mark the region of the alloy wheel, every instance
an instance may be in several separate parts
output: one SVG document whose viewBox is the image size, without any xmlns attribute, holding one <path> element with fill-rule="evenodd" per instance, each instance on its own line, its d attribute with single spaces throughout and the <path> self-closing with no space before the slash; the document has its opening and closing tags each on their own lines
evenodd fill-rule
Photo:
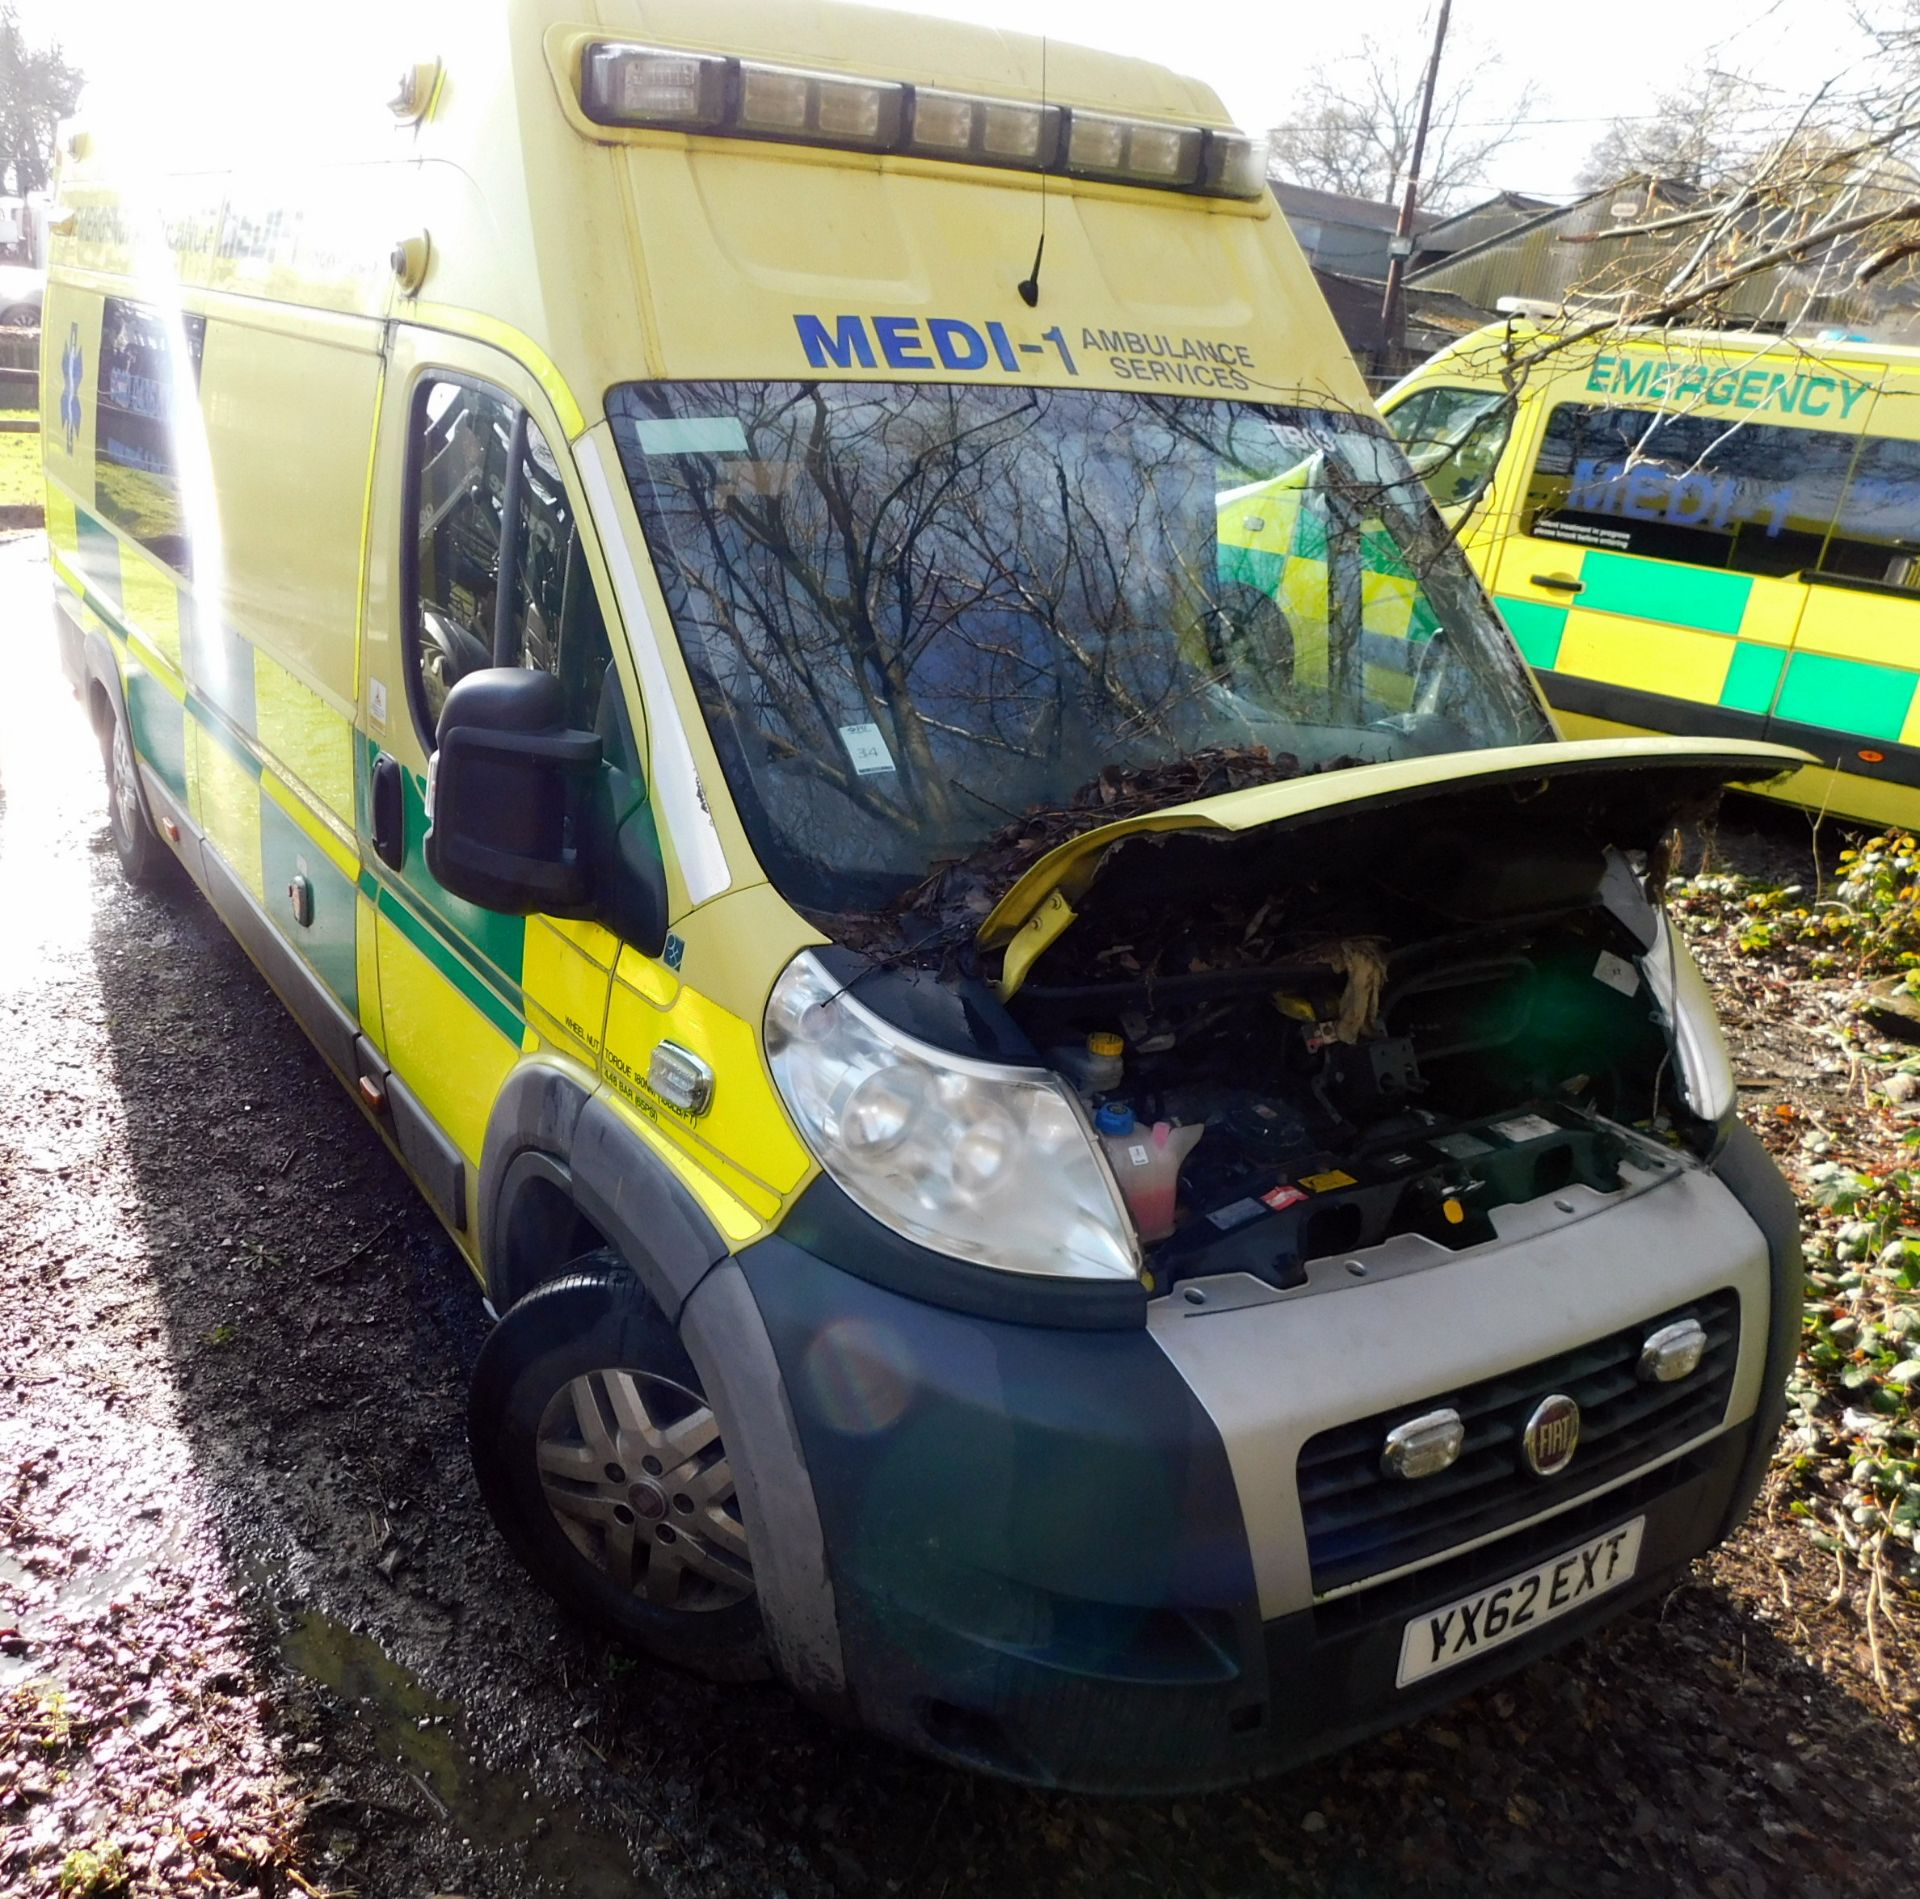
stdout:
<svg viewBox="0 0 1920 1899">
<path fill-rule="evenodd" d="M 552 1395 L 543 1412 L 535 1442 L 541 1488 L 556 1521 L 577 1550 L 624 1588 L 656 1608 L 713 1612 L 751 1597 L 754 1585 L 732 1472 L 713 1412 L 700 1395 L 671 1380 L 641 1371 L 611 1368 L 576 1376 Z"/>
</svg>

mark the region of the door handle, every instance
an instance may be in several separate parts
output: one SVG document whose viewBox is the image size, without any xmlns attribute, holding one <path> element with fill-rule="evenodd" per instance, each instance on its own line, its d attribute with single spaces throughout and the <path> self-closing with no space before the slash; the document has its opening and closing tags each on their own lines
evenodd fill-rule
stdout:
<svg viewBox="0 0 1920 1899">
<path fill-rule="evenodd" d="M 390 868 L 397 871 L 402 868 L 405 855 L 403 777 L 399 762 L 389 755 L 381 754 L 376 758 L 371 775 L 370 818 L 371 838 L 376 855 Z"/>
<path fill-rule="evenodd" d="M 1530 577 L 1532 584 L 1551 590 L 1576 595 L 1584 590 L 1584 583 L 1566 576 L 1534 574 Z"/>
</svg>

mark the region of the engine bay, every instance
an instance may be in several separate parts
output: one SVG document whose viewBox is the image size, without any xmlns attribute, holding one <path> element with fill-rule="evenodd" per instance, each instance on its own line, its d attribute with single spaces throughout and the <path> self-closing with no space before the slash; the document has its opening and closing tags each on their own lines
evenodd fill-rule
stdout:
<svg viewBox="0 0 1920 1899">
<path fill-rule="evenodd" d="M 1458 1252 L 1498 1238 L 1503 1208 L 1639 1190 L 1662 1176 L 1664 1147 L 1710 1160 L 1725 1134 L 1736 1087 L 1703 981 L 1659 908 L 1683 827 L 1709 823 L 1727 786 L 1772 777 L 1799 755 L 1747 741 L 1584 740 L 1264 779 L 1163 807 L 1146 796 L 1084 799 L 1015 820 L 981 852 L 939 863 L 889 908 L 820 912 L 816 1007 L 841 993 L 933 1055 L 914 1083 L 878 1082 L 874 1105 L 829 1089 L 813 1112 L 820 1142 L 857 1145 L 866 1190 L 906 1232 L 924 1229 L 929 1205 L 993 1206 L 1039 1274 L 1054 1257 L 1109 1261 L 1103 1248 L 1123 1239 L 1150 1296 L 1204 1275 L 1246 1274 L 1281 1290 L 1310 1282 L 1310 1264 L 1412 1238 Z M 1034 1148 L 978 1090 L 1048 1069 L 1099 1148 L 1059 1190 L 1077 1225 L 1059 1226 L 1045 1161 L 1065 1124 L 1049 1111 Z M 1012 1152 L 1028 1154 L 1013 1191 L 1047 1219 L 993 1198 Z M 932 1235 L 939 1249 L 973 1259 L 987 1244 L 974 1229 Z M 941 1079 L 945 1055 L 986 1069 Z M 1132 1233 L 1109 1225 L 1116 1188 Z"/>
<path fill-rule="evenodd" d="M 1307 1262 L 1414 1232 L 1455 1250 L 1493 1238 L 1492 1212 L 1582 1183 L 1603 1194 L 1617 1188 L 1631 1129 L 1698 1142 L 1672 1085 L 1669 1032 L 1639 962 L 1659 940 L 1643 854 L 1599 845 L 1581 831 L 1545 836 L 1534 823 L 1427 830 L 1415 850 L 1378 832 L 1210 843 L 1183 837 L 1131 837 L 1112 850 L 1071 929 L 1006 1004 L 1045 1062 L 1075 1087 L 1101 1138 L 1159 1284 L 1232 1270 L 1284 1287 L 1305 1283 Z"/>
</svg>

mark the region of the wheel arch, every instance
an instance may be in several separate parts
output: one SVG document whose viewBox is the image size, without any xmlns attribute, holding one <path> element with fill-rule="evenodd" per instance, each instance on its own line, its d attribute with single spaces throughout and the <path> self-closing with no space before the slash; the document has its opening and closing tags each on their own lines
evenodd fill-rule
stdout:
<svg viewBox="0 0 1920 1899">
<path fill-rule="evenodd" d="M 729 1249 L 691 1194 L 634 1130 L 576 1074 L 556 1063 L 533 1061 L 514 1071 L 496 1100 L 483 1149 L 478 1198 L 479 1244 L 488 1297 L 499 1312 L 583 1252 L 603 1247 L 623 1262 L 670 1321 L 677 1324 L 687 1296 Z"/>
<path fill-rule="evenodd" d="M 90 669 L 86 684 L 85 701 L 87 716 L 96 738 L 103 746 L 108 743 L 112 722 L 119 716 L 113 697 L 108 688 Z"/>
<path fill-rule="evenodd" d="M 158 836 L 159 828 L 137 751 L 135 730 L 130 719 L 122 674 L 113 646 L 97 626 L 85 633 L 83 654 L 86 681 L 84 698 L 87 714 L 105 755 L 111 744 L 114 720 L 126 731 L 129 753 L 134 758 L 133 789 L 145 825 Z"/>
<path fill-rule="evenodd" d="M 105 634 L 96 627 L 85 634 L 83 649 L 86 678 L 85 699 L 90 721 L 104 744 L 109 736 L 101 715 L 103 711 L 126 726 L 131 742 L 132 728 L 129 722 L 123 681 L 116 656 Z"/>
</svg>

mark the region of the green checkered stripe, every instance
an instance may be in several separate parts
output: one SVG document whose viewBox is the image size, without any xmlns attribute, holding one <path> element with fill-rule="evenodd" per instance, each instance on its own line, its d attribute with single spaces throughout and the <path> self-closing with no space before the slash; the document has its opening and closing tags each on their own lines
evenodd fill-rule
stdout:
<svg viewBox="0 0 1920 1899">
<path fill-rule="evenodd" d="M 1812 652 L 1790 653 L 1779 645 L 1739 638 L 1754 589 L 1753 577 L 1589 549 L 1578 564 L 1579 608 L 1730 636 L 1734 647 L 1717 703 L 1728 710 L 1892 742 L 1899 742 L 1920 686 L 1920 671 Z M 1529 664 L 1540 671 L 1556 669 L 1570 608 L 1499 594 L 1496 601 Z M 1920 618 L 1915 619 L 1916 656 L 1920 658 Z M 1660 679 L 1648 678 L 1646 690 L 1660 691 Z"/>
<path fill-rule="evenodd" d="M 76 567 L 86 599 L 113 639 L 121 667 L 135 750 L 184 809 L 191 805 L 187 721 L 190 716 L 227 759 L 258 785 L 265 772 L 260 744 L 254 647 L 231 624 L 199 611 L 188 587 L 177 586 L 181 656 L 187 683 L 184 700 L 174 697 L 140 660 L 122 596 L 121 543 L 110 525 L 76 503 Z M 403 819 L 411 903 L 401 902 L 392 888 L 363 869 L 357 887 L 506 1037 L 518 1042 L 525 1023 L 520 989 L 526 921 L 473 906 L 443 890 L 424 867 L 424 783 L 410 772 L 403 775 Z M 360 1014 L 353 900 L 356 887 L 263 789 L 258 793 L 261 887 L 274 893 L 303 875 L 313 890 L 313 921 L 298 932 L 282 931 L 349 1014 Z M 364 806 L 377 747 L 358 734 L 354 796 Z"/>
</svg>

